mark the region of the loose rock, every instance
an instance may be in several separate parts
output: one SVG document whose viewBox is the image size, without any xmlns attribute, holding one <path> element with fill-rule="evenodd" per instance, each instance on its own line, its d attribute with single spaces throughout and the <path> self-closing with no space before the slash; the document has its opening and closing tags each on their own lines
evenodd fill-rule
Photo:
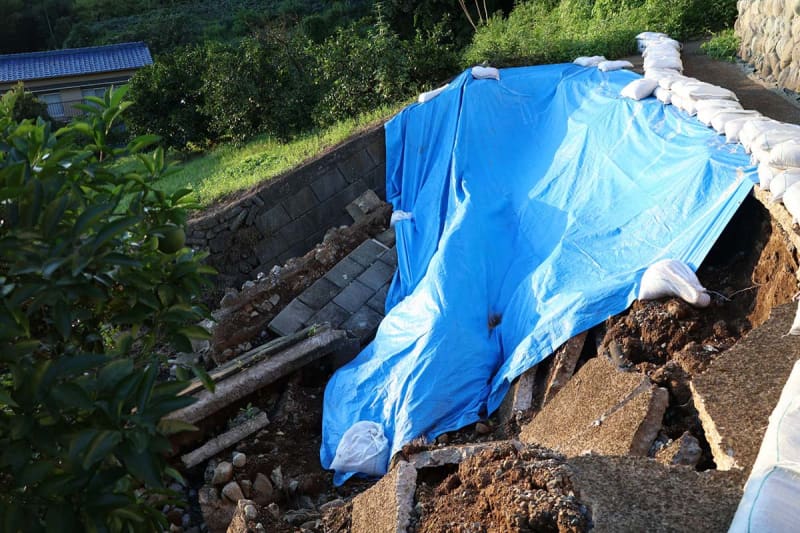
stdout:
<svg viewBox="0 0 800 533">
<path fill-rule="evenodd" d="M 212 485 L 220 485 L 228 483 L 233 477 L 233 467 L 231 463 L 224 461 L 219 463 L 215 469 L 211 482 Z"/>
<path fill-rule="evenodd" d="M 232 458 L 232 462 L 233 466 L 237 468 L 241 468 L 245 466 L 247 459 L 246 454 L 238 452 L 234 452 Z"/>
<path fill-rule="evenodd" d="M 222 488 L 222 494 L 229 500 L 234 503 L 238 502 L 240 500 L 244 499 L 244 495 L 240 487 L 237 482 L 231 481 Z"/>
</svg>

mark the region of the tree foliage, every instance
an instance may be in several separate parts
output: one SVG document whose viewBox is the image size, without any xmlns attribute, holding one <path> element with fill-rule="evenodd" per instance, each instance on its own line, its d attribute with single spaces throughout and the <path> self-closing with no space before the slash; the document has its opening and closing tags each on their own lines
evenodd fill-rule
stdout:
<svg viewBox="0 0 800 533">
<path fill-rule="evenodd" d="M 84 116 L 58 131 L 43 119 L 17 121 L 12 117 L 17 93 L 9 92 L 0 101 L 0 529 L 4 531 L 153 531 L 167 526 L 155 503 L 175 496 L 163 487 L 164 476 L 181 477 L 166 464 L 163 453 L 171 448 L 166 436 L 187 426 L 162 420 L 162 416 L 193 401 L 178 395 L 185 382 L 159 382 L 158 343 L 168 343 L 180 351 L 191 350 L 190 339 L 208 337 L 196 324 L 207 313 L 197 299 L 212 270 L 200 263 L 203 255 L 175 245 L 190 204 L 186 190 L 167 196 L 150 185 L 171 170 L 155 137 L 140 137 L 119 148 L 107 141 L 129 103 L 122 100 L 126 90 L 117 89 L 83 107 Z M 133 157 L 138 165 L 117 165 L 118 157 Z M 159 246 L 165 238 L 172 238 L 171 247 Z"/>
</svg>

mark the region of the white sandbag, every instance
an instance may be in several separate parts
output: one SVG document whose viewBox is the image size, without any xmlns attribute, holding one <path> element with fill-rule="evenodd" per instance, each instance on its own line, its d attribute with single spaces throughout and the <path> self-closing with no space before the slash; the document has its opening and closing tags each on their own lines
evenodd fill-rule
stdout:
<svg viewBox="0 0 800 533">
<path fill-rule="evenodd" d="M 721 110 L 714 115 L 711 120 L 711 126 L 717 133 L 722 134 L 725 132 L 725 128 L 728 122 L 732 120 L 737 120 L 743 118 L 752 118 L 760 116 L 759 112 L 753 110 L 735 109 L 729 109 L 725 110 Z"/>
<path fill-rule="evenodd" d="M 738 109 L 742 107 L 737 102 L 729 100 L 701 100 L 696 103 L 697 115 L 698 120 L 707 126 L 711 125 L 712 118 L 720 111 L 725 110 Z"/>
<path fill-rule="evenodd" d="M 670 92 L 671 96 L 671 104 L 675 107 L 681 110 L 683 109 L 683 102 L 681 97 L 675 93 Z"/>
<path fill-rule="evenodd" d="M 725 134 L 727 143 L 738 143 L 739 141 L 740 132 L 746 123 L 752 120 L 755 121 L 769 121 L 769 118 L 762 116 L 756 116 L 752 117 L 747 117 L 734 119 L 726 123 L 724 134 Z"/>
<path fill-rule="evenodd" d="M 800 167 L 800 139 L 790 139 L 776 145 L 770 152 L 769 165 L 774 167 L 783 169 L 796 167 Z"/>
<path fill-rule="evenodd" d="M 776 174 L 770 182 L 769 187 L 773 201 L 782 201 L 785 191 L 791 186 L 797 183 L 800 183 L 800 169 L 789 169 Z"/>
<path fill-rule="evenodd" d="M 427 102 L 431 100 L 446 89 L 450 85 L 445 83 L 445 85 L 436 89 L 429 91 L 421 93 L 418 97 L 418 102 L 423 103 Z"/>
<path fill-rule="evenodd" d="M 652 41 L 642 53 L 643 59 L 658 55 L 662 55 L 670 57 L 676 56 L 680 58 L 680 52 L 679 48 L 675 47 L 674 43 L 678 41 L 659 40 L 661 41 Z"/>
<path fill-rule="evenodd" d="M 709 305 L 711 299 L 705 288 L 701 285 L 697 277 L 690 267 L 681 261 L 673 259 L 666 259 L 655 263 L 646 269 L 642 278 L 638 296 L 638 300 L 652 300 L 670 296 L 675 296 L 679 297 L 688 303 L 697 307 L 705 307 Z"/>
<path fill-rule="evenodd" d="M 679 77 L 683 75 L 676 70 L 672 69 L 664 69 L 655 68 L 646 70 L 644 74 L 644 78 L 649 79 L 653 79 L 658 81 L 660 86 L 660 80 L 663 78 Z"/>
<path fill-rule="evenodd" d="M 636 39 L 645 41 L 652 40 L 666 39 L 670 37 L 667 34 L 660 32 L 644 31 L 635 36 Z"/>
<path fill-rule="evenodd" d="M 395 224 L 400 221 L 413 219 L 413 213 L 400 210 L 392 212 L 390 219 L 390 227 L 394 227 Z"/>
<path fill-rule="evenodd" d="M 672 76 L 666 76 L 659 79 L 659 86 L 665 89 L 670 90 L 675 83 L 692 79 L 682 74 Z"/>
<path fill-rule="evenodd" d="M 633 81 L 628 84 L 621 90 L 620 95 L 627 98 L 638 100 L 649 97 L 658 85 L 658 83 L 654 80 L 641 78 Z"/>
<path fill-rule="evenodd" d="M 596 67 L 600 63 L 607 60 L 603 55 L 599 55 L 597 56 L 582 56 L 575 59 L 572 63 L 585 67 Z"/>
<path fill-rule="evenodd" d="M 665 104 L 671 104 L 671 98 L 672 96 L 670 91 L 665 89 L 661 87 L 657 87 L 654 91 L 653 94 L 659 101 Z"/>
<path fill-rule="evenodd" d="M 783 200 L 784 205 L 793 218 L 793 223 L 800 221 L 800 184 L 793 184 L 792 186 L 788 187 L 784 193 Z"/>
<path fill-rule="evenodd" d="M 750 152 L 750 147 L 753 141 L 764 131 L 770 128 L 774 128 L 782 123 L 773 119 L 765 120 L 767 121 L 756 118 L 745 122 L 739 133 L 739 141 L 748 153 Z"/>
<path fill-rule="evenodd" d="M 749 148 L 751 151 L 758 150 L 771 150 L 776 146 L 786 141 L 800 138 L 800 125 L 782 123 L 778 125 L 764 129 L 761 133 L 750 142 Z"/>
<path fill-rule="evenodd" d="M 631 62 L 624 60 L 617 60 L 615 61 L 604 61 L 598 64 L 597 67 L 600 71 L 604 72 L 608 72 L 617 70 L 625 68 L 633 68 L 633 64 Z"/>
<path fill-rule="evenodd" d="M 729 533 L 784 532 L 797 531 L 800 512 L 800 436 L 800 362 L 796 362 L 784 386 L 777 404 L 773 410 L 756 459 L 744 488 L 744 492 L 729 529 Z M 800 327 L 797 332 L 789 334 L 800 334 Z"/>
<path fill-rule="evenodd" d="M 703 82 L 686 82 L 677 87 L 673 86 L 672 90 L 680 93 L 683 98 L 690 97 L 695 100 L 724 99 L 734 100 L 738 101 L 738 97 L 730 90 L 707 83 Z"/>
<path fill-rule="evenodd" d="M 775 175 L 774 171 L 768 164 L 764 163 L 760 163 L 758 166 L 757 173 L 759 180 L 759 187 L 765 190 L 769 190 L 770 183 Z"/>
<path fill-rule="evenodd" d="M 658 69 L 669 69 L 683 71 L 683 65 L 679 55 L 672 57 L 661 55 L 649 56 L 643 63 L 643 68 L 646 70 L 655 68 Z"/>
<path fill-rule="evenodd" d="M 689 97 L 682 97 L 680 100 L 681 103 L 680 108 L 690 116 L 695 116 L 697 112 L 696 107 L 696 102 L 693 98 Z"/>
<path fill-rule="evenodd" d="M 476 66 L 471 69 L 472 78 L 477 79 L 492 79 L 499 80 L 500 78 L 499 69 L 492 67 Z"/>
<path fill-rule="evenodd" d="M 669 87 L 673 94 L 676 94 L 682 98 L 685 98 L 689 96 L 689 91 L 692 86 L 702 83 L 698 80 L 690 77 L 686 77 L 685 79 L 681 79 L 676 81 Z"/>
<path fill-rule="evenodd" d="M 385 474 L 389 460 L 389 443 L 385 436 L 381 425 L 371 421 L 360 421 L 352 425 L 344 434 L 338 446 L 330 468 L 338 472 L 356 472 L 364 474 L 377 476 Z"/>
</svg>

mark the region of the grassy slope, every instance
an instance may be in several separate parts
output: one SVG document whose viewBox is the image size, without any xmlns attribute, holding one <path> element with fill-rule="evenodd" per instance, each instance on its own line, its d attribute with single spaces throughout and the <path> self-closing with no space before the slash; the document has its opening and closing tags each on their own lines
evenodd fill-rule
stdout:
<svg viewBox="0 0 800 533">
<path fill-rule="evenodd" d="M 357 118 L 341 122 L 320 132 L 305 134 L 286 144 L 261 135 L 242 146 L 223 145 L 182 165 L 180 171 L 159 182 L 157 187 L 170 193 L 184 187 L 193 187 L 201 205 L 209 205 L 225 196 L 251 187 L 265 180 L 281 174 L 299 165 L 353 135 L 387 119 L 396 113 L 409 102 L 404 102 L 395 106 L 382 108 Z"/>
</svg>

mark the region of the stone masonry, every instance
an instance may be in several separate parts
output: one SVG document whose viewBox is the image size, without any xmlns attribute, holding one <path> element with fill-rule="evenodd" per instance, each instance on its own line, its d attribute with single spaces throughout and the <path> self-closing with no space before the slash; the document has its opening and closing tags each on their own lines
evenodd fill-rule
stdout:
<svg viewBox="0 0 800 533">
<path fill-rule="evenodd" d="M 739 0 L 738 5 L 738 16 L 735 26 L 736 33 L 741 39 L 740 56 L 746 61 L 752 64 L 759 75 L 769 81 L 776 83 L 781 87 L 800 92 L 800 1 L 770 0 Z"/>
<path fill-rule="evenodd" d="M 337 148 L 281 176 L 269 180 L 247 192 L 245 196 L 206 211 L 188 223 L 187 245 L 211 252 L 207 262 L 219 271 L 218 282 L 220 287 L 238 286 L 246 280 L 256 278 L 259 272 L 267 272 L 275 265 L 283 265 L 289 258 L 303 255 L 320 241 L 329 228 L 353 222 L 346 207 L 368 189 L 374 190 L 380 198 L 385 198 L 385 145 L 383 129 L 382 124 L 351 139 Z"/>
<path fill-rule="evenodd" d="M 344 329 L 352 333 L 363 342 L 372 336 L 383 318 L 386 295 L 397 265 L 397 253 L 394 244 L 394 230 L 388 230 L 376 238 L 366 240 L 284 308 L 269 324 L 269 329 L 280 335 L 289 335 L 313 324 L 330 323 L 332 327 Z"/>
</svg>

